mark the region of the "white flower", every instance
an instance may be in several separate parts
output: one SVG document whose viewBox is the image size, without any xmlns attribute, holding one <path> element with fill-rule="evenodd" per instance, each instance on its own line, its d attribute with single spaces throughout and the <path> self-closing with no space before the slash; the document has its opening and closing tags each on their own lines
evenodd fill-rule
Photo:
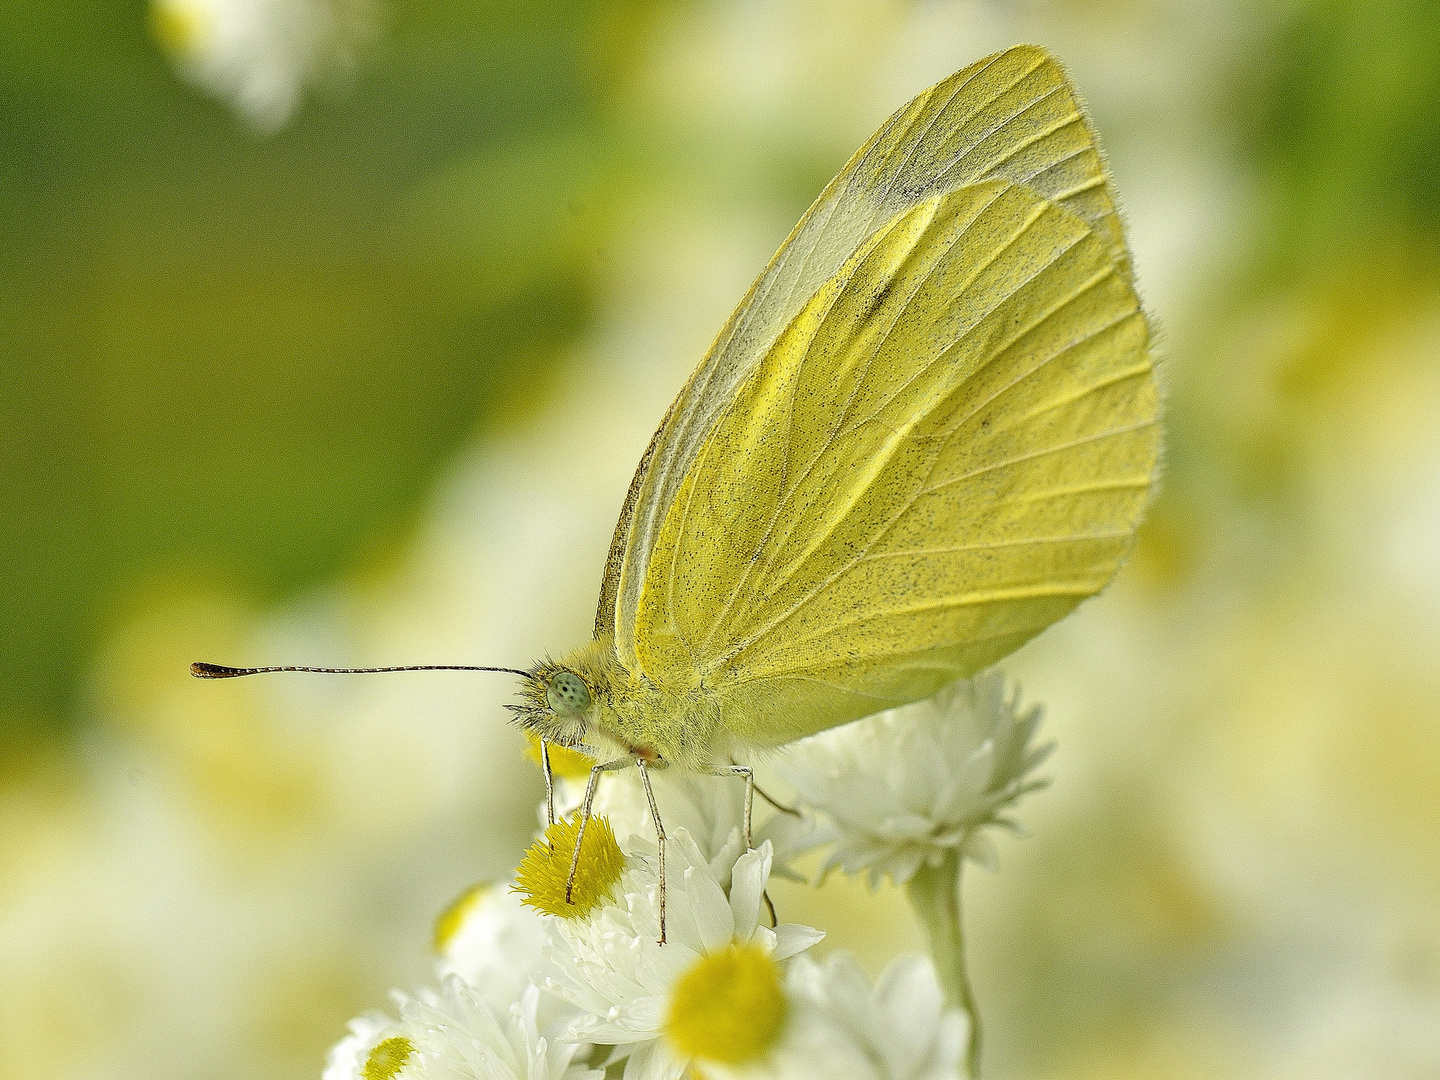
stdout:
<svg viewBox="0 0 1440 1080">
<path fill-rule="evenodd" d="M 369 1016 L 351 1022 L 352 1035 L 333 1048 L 322 1080 L 602 1080 L 604 1073 L 574 1059 L 588 1048 L 543 1037 L 536 1019 L 541 993 L 531 984 L 509 1008 L 496 1007 L 459 978 L 446 979 L 440 992 L 424 990 L 416 997 L 395 993 L 401 1019 Z"/>
<path fill-rule="evenodd" d="M 540 991 L 530 985 L 507 1012 L 495 1008 L 460 980 L 447 979 L 440 995 L 429 992 L 401 1001 L 402 1026 L 414 1044 L 419 1067 L 416 1074 L 428 1080 L 602 1080 L 603 1072 L 573 1061 L 582 1048 L 573 1043 L 548 1040 L 540 1034 L 537 1022 Z"/>
<path fill-rule="evenodd" d="M 667 943 L 658 945 L 658 886 L 651 859 L 640 862 L 623 874 L 617 896 L 584 919 L 554 919 L 556 938 L 548 950 L 554 971 L 546 987 L 580 1010 L 567 1031 L 571 1039 L 615 1046 L 612 1060 L 626 1057 L 625 1080 L 674 1080 L 683 1074 L 690 1056 L 666 1036 L 675 985 L 705 959 L 735 946 L 747 946 L 774 961 L 784 960 L 811 946 L 824 935 L 812 928 L 783 924 L 773 930 L 762 924 L 762 894 L 770 873 L 771 851 L 768 843 L 741 856 L 731 869 L 729 895 L 686 829 L 667 830 Z"/>
<path fill-rule="evenodd" d="M 436 921 L 435 944 L 440 956 L 436 972 L 442 980 L 453 975 L 470 985 L 492 1004 L 503 1006 L 518 1000 L 542 961 L 542 947 L 545 940 L 545 920 L 538 912 L 524 905 L 508 881 L 477 886 L 466 892 Z"/>
<path fill-rule="evenodd" d="M 835 953 L 821 965 L 802 955 L 790 965 L 786 982 L 787 1019 L 776 1047 L 760 1061 L 737 1067 L 706 1063 L 706 1075 L 724 1080 L 961 1080 L 967 1027 L 961 1011 L 946 1006 L 931 960 L 919 957 L 898 957 L 890 963 L 873 989 L 856 960 L 847 953 Z"/>
<path fill-rule="evenodd" d="M 998 814 L 1019 796 L 1043 784 L 1025 777 L 1047 757 L 1052 746 L 1032 747 L 1029 743 L 1042 717 L 1039 706 L 1018 713 L 1018 689 L 1007 695 L 1005 676 L 993 671 L 951 685 L 929 699 L 883 712 L 797 742 L 775 764 L 808 804 L 827 815 L 832 823 L 816 833 L 814 843 L 835 842 L 825 869 L 839 865 L 847 874 L 866 870 L 872 887 L 886 874 L 899 885 L 908 881 L 922 864 L 936 865 L 951 850 L 989 865 L 994 851 L 978 830 L 987 823 L 1010 824 Z"/>
<path fill-rule="evenodd" d="M 356 1018 L 349 1022 L 350 1034 L 332 1047 L 327 1056 L 327 1063 L 322 1075 L 322 1080 L 361 1080 L 367 1062 L 372 1052 L 385 1040 L 393 1038 L 403 1038 L 397 1022 L 381 1014 L 372 1012 Z"/>
<path fill-rule="evenodd" d="M 297 108 L 304 90 L 334 72 L 352 66 L 358 51 L 374 35 L 376 20 L 372 0 L 152 0 L 151 19 L 155 34 L 188 79 L 229 102 L 250 123 L 262 132 L 273 132 L 285 124 Z"/>
</svg>

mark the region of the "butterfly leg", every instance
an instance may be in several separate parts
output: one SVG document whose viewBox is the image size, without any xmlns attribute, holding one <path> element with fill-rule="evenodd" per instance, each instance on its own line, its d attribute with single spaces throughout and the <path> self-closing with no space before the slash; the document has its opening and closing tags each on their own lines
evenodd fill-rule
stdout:
<svg viewBox="0 0 1440 1080">
<path fill-rule="evenodd" d="M 803 818 L 802 814 L 797 808 L 785 805 L 779 802 L 754 783 L 752 777 L 752 790 L 772 806 L 776 810 L 799 818 Z M 766 905 L 771 922 L 771 928 L 778 926 L 778 917 L 773 901 L 766 890 L 761 894 Z"/>
<path fill-rule="evenodd" d="M 571 862 L 568 873 L 565 892 L 567 903 L 573 903 L 572 894 L 584 835 L 590 818 L 593 801 L 599 777 L 602 772 L 615 771 L 637 763 L 636 759 L 626 757 L 597 765 L 592 767 L 581 808 L 581 815 Z"/>
<path fill-rule="evenodd" d="M 782 812 L 798 818 L 804 818 L 800 810 L 794 807 L 786 805 L 778 801 L 767 793 L 758 785 L 754 785 L 754 792 L 775 809 Z"/>
<path fill-rule="evenodd" d="M 758 788 L 755 784 L 752 767 L 737 765 L 716 767 L 711 774 L 722 777 L 733 776 L 743 776 L 746 784 L 743 812 L 743 843 L 746 851 L 753 849 L 752 821 L 753 813 L 753 797 Z M 766 890 L 761 893 L 773 926 L 778 926 L 778 918 L 773 901 Z M 780 809 L 787 809 L 778 805 L 761 791 L 762 797 Z M 797 815 L 799 811 L 789 810 Z"/>
<path fill-rule="evenodd" d="M 753 797 L 756 789 L 753 777 L 753 771 L 749 766 L 735 765 L 717 766 L 709 770 L 710 774 L 719 777 L 742 776 L 746 784 L 743 811 L 743 844 L 746 851 L 753 849 L 752 823 Z"/>
<path fill-rule="evenodd" d="M 666 944 L 666 895 L 665 858 L 666 838 L 663 825 L 653 793 L 645 761 L 637 757 L 634 762 L 638 768 L 657 834 L 658 859 L 659 907 L 659 944 Z"/>
<path fill-rule="evenodd" d="M 542 771 L 544 780 L 546 800 L 547 826 L 555 824 L 555 805 L 554 782 L 549 752 L 549 741 L 542 739 L 540 743 L 540 751 Z"/>
</svg>

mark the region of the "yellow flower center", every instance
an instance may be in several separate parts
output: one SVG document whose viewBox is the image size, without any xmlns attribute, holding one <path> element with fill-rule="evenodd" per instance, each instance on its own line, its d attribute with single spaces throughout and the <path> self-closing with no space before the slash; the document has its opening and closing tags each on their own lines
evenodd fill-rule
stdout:
<svg viewBox="0 0 1440 1080">
<path fill-rule="evenodd" d="M 625 860 L 605 817 L 592 817 L 585 832 L 570 899 L 566 898 L 566 886 L 580 822 L 576 815 L 550 826 L 543 837 L 532 845 L 517 868 L 514 890 L 522 894 L 524 903 L 546 913 L 567 918 L 583 917 L 610 895 L 621 876 Z"/>
<path fill-rule="evenodd" d="M 558 777 L 571 780 L 586 779 L 595 762 L 588 756 L 572 749 L 552 743 L 549 747 L 549 754 L 552 773 Z M 541 765 L 540 739 L 531 732 L 527 732 L 527 741 L 526 756 L 538 766 Z"/>
<path fill-rule="evenodd" d="M 684 1053 L 726 1064 L 740 1064 L 758 1058 L 775 1043 L 785 1018 L 786 1007 L 776 963 L 765 950 L 754 944 L 732 945 L 726 949 L 703 957 L 675 983 L 664 1028 L 672 1043 Z"/>
<path fill-rule="evenodd" d="M 469 916 L 490 892 L 493 888 L 492 883 L 482 882 L 471 887 L 454 900 L 437 918 L 433 930 L 432 944 L 436 953 L 444 953 L 451 942 Z"/>
<path fill-rule="evenodd" d="M 396 1036 L 385 1039 L 372 1048 L 366 1060 L 361 1073 L 363 1080 L 392 1080 L 405 1064 L 414 1048 L 412 1043 L 407 1038 Z"/>
</svg>

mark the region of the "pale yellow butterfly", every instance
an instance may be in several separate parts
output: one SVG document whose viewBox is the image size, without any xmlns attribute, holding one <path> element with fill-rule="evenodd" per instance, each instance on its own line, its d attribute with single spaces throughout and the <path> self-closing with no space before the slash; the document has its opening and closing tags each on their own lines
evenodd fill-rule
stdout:
<svg viewBox="0 0 1440 1080">
<path fill-rule="evenodd" d="M 1107 585 L 1125 556 L 1156 480 L 1161 399 L 1124 233 L 1093 129 L 1060 63 L 1038 46 L 1018 46 L 986 58 L 918 96 L 892 116 L 829 184 L 752 287 L 664 418 L 640 463 L 614 533 L 591 642 L 564 659 L 526 671 L 519 721 L 544 742 L 582 748 L 596 757 L 581 827 L 600 771 L 636 763 L 649 795 L 649 766 L 744 774 L 754 753 L 932 693 L 997 661 Z"/>
</svg>

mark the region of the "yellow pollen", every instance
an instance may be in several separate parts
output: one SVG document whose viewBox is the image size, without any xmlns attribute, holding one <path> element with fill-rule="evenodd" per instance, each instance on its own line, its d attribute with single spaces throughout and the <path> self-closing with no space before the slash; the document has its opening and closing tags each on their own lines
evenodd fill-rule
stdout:
<svg viewBox="0 0 1440 1080">
<path fill-rule="evenodd" d="M 361 1071 L 362 1080 L 392 1080 L 405 1064 L 414 1048 L 409 1039 L 398 1036 L 385 1039 L 377 1044 L 370 1052 Z"/>
<path fill-rule="evenodd" d="M 567 918 L 583 917 L 610 895 L 621 876 L 625 860 L 605 817 L 592 817 L 586 829 L 570 902 L 566 898 L 566 883 L 578 833 L 578 814 L 550 826 L 543 837 L 532 845 L 517 868 L 514 890 L 522 895 L 524 903 L 546 913 Z"/>
<path fill-rule="evenodd" d="M 211 20 L 205 12 L 190 0 L 153 0 L 149 10 L 149 21 L 152 34 L 163 47 L 174 55 L 184 55 L 196 52 L 212 31 Z"/>
<path fill-rule="evenodd" d="M 664 1029 L 672 1043 L 684 1053 L 725 1064 L 741 1064 L 759 1057 L 775 1043 L 785 1018 L 786 1007 L 776 963 L 765 950 L 754 944 L 734 945 L 704 957 L 678 979 L 673 990 Z"/>
<path fill-rule="evenodd" d="M 487 881 L 472 886 L 455 899 L 437 918 L 433 929 L 432 946 L 437 953 L 443 953 L 470 915 L 493 889 L 493 885 Z"/>
<path fill-rule="evenodd" d="M 549 754 L 552 772 L 555 776 L 571 780 L 586 779 L 595 762 L 592 758 L 575 750 L 552 743 L 549 748 Z M 531 732 L 527 732 L 527 741 L 526 756 L 538 766 L 541 765 L 540 739 Z"/>
</svg>

